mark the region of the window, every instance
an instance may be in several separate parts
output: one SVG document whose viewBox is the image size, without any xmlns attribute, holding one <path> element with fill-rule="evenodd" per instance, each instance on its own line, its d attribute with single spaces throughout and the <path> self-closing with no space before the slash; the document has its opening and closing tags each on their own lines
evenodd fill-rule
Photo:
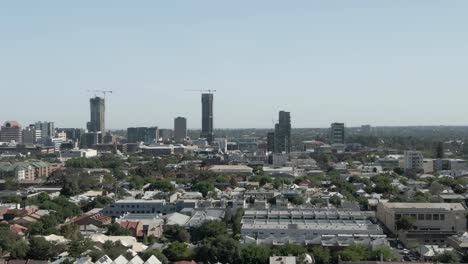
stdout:
<svg viewBox="0 0 468 264">
<path fill-rule="evenodd" d="M 410 217 L 414 219 L 418 218 L 417 217 L 416 214 L 411 214 Z"/>
<path fill-rule="evenodd" d="M 401 218 L 401 214 L 395 214 L 395 220 L 399 220 Z"/>
<path fill-rule="evenodd" d="M 422 214 L 418 214 L 418 220 L 424 220 L 424 215 Z"/>
<path fill-rule="evenodd" d="M 439 218 L 439 214 L 433 214 L 433 220 L 437 221 L 441 218 Z"/>
<path fill-rule="evenodd" d="M 425 216 L 425 220 L 428 221 L 432 220 L 432 214 L 426 214 Z"/>
<path fill-rule="evenodd" d="M 440 220 L 443 221 L 445 221 L 445 215 L 443 214 L 440 215 Z"/>
</svg>

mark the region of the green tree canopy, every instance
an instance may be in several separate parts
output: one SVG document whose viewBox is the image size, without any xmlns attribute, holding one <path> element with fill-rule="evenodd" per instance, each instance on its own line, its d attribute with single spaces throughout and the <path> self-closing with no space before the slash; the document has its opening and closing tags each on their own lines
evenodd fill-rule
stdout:
<svg viewBox="0 0 468 264">
<path fill-rule="evenodd" d="M 189 248 L 187 244 L 178 242 L 173 242 L 175 243 L 170 244 L 167 248 L 163 250 L 163 254 L 168 258 L 168 260 L 175 262 L 176 261 L 189 261 L 193 259 L 195 255 L 194 251 Z"/>
</svg>

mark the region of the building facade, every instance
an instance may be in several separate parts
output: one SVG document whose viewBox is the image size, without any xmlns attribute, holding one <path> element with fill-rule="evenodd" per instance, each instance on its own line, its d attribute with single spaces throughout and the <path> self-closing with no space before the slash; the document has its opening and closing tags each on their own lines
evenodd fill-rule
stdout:
<svg viewBox="0 0 468 264">
<path fill-rule="evenodd" d="M 275 125 L 274 140 L 274 152 L 277 153 L 290 153 L 291 149 L 291 123 L 290 112 L 283 111 L 279 111 L 279 122 Z"/>
<path fill-rule="evenodd" d="M 0 142 L 9 142 L 14 141 L 17 143 L 22 143 L 22 130 L 21 126 L 18 122 L 14 121 L 8 121 L 1 127 L 0 134 Z"/>
<path fill-rule="evenodd" d="M 97 96 L 95 98 L 91 98 L 90 101 L 90 122 L 88 122 L 87 127 L 88 131 L 91 132 L 104 132 L 105 130 L 105 99 Z"/>
<path fill-rule="evenodd" d="M 448 237 L 451 236 L 464 233 L 467 225 L 465 216 L 467 212 L 466 206 L 461 203 L 390 203 L 379 203 L 377 207 L 377 218 L 394 234 L 398 233 L 396 224 L 399 219 L 404 216 L 410 217 L 414 219 L 414 227 L 410 230 L 404 230 L 399 238 L 408 246 L 418 244 L 431 245 L 445 245 Z"/>
<path fill-rule="evenodd" d="M 213 94 L 211 93 L 206 93 L 202 94 L 202 125 L 201 138 L 206 138 L 209 144 L 213 144 L 212 143 L 214 139 L 213 126 Z"/>
<path fill-rule="evenodd" d="M 39 121 L 35 123 L 34 127 L 42 132 L 41 133 L 40 139 L 38 139 L 38 142 L 42 143 L 44 141 L 55 136 L 55 127 L 54 122 L 42 121 L 43 122 Z"/>
<path fill-rule="evenodd" d="M 174 139 L 176 143 L 181 143 L 185 141 L 187 137 L 187 119 L 184 117 L 178 117 L 174 119 Z"/>
<path fill-rule="evenodd" d="M 158 127 L 129 127 L 131 128 L 127 128 L 127 142 L 129 143 L 133 143 L 144 142 L 145 144 L 149 144 L 154 143 L 158 140 L 159 136 L 159 131 Z"/>
<path fill-rule="evenodd" d="M 423 170 L 424 166 L 424 159 L 421 151 L 405 151 L 404 156 L 404 169 L 407 170 L 419 171 Z"/>
<path fill-rule="evenodd" d="M 331 145 L 336 144 L 345 144 L 345 124 L 343 123 L 333 123 L 331 124 L 330 133 L 330 143 Z"/>
</svg>

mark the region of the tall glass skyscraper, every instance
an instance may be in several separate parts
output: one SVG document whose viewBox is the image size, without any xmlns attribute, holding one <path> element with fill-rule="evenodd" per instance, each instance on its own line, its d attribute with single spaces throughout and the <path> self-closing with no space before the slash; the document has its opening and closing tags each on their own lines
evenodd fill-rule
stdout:
<svg viewBox="0 0 468 264">
<path fill-rule="evenodd" d="M 274 152 L 277 153 L 290 153 L 291 149 L 291 125 L 290 112 L 280 111 L 279 114 L 279 122 L 275 125 L 274 140 Z"/>
<path fill-rule="evenodd" d="M 212 143 L 214 139 L 213 128 L 213 94 L 211 93 L 205 93 L 203 94 L 202 95 L 202 129 L 201 136 L 202 138 L 206 138 L 210 145 Z"/>
<path fill-rule="evenodd" d="M 99 97 L 95 97 L 90 99 L 90 103 L 91 117 L 90 122 L 87 123 L 87 128 L 89 132 L 105 132 L 105 102 L 104 98 Z"/>
</svg>

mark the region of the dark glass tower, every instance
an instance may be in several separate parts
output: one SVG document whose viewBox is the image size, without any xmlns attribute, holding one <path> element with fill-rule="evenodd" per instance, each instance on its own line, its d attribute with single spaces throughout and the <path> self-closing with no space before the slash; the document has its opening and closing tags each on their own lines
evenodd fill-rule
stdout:
<svg viewBox="0 0 468 264">
<path fill-rule="evenodd" d="M 291 149 L 291 125 L 290 112 L 280 111 L 279 114 L 279 122 L 275 125 L 274 140 L 274 152 L 277 153 L 290 153 Z"/>
<path fill-rule="evenodd" d="M 96 97 L 90 99 L 91 120 L 87 123 L 87 128 L 89 132 L 104 132 L 105 130 L 105 102 L 104 98 Z"/>
<path fill-rule="evenodd" d="M 202 95 L 202 129 L 201 136 L 202 138 L 206 138 L 210 145 L 212 143 L 214 139 L 213 130 L 213 94 L 211 93 L 205 93 L 203 94 Z"/>
</svg>

